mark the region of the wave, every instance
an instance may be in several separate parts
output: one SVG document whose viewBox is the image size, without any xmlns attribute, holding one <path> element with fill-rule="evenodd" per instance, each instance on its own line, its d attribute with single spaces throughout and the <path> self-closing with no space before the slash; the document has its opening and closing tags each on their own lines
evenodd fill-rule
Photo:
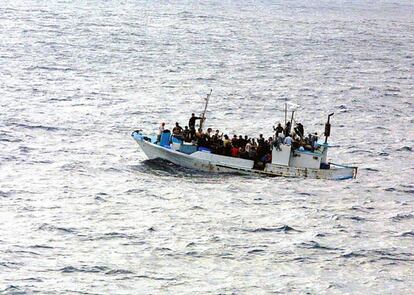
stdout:
<svg viewBox="0 0 414 295">
<path fill-rule="evenodd" d="M 379 170 L 374 168 L 372 168 L 366 167 L 368 168 L 363 168 L 360 170 L 370 171 L 375 172 L 379 172 Z"/>
<path fill-rule="evenodd" d="M 18 269 L 22 264 L 23 263 L 9 262 L 0 262 L 0 267 L 4 267 L 10 269 Z M 1 295 L 1 291 L 0 293 Z"/>
<path fill-rule="evenodd" d="M 9 286 L 2 290 L 0 290 L 0 294 L 6 294 L 23 295 L 28 293 L 24 290 L 18 287 L 13 285 L 9 285 Z"/>
<path fill-rule="evenodd" d="M 135 273 L 129 270 L 121 269 L 111 269 L 105 266 L 83 266 L 77 267 L 71 266 L 67 266 L 57 270 L 63 273 L 77 273 L 75 272 L 84 273 L 102 273 L 106 275 L 112 275 L 127 274 L 131 274 Z"/>
<path fill-rule="evenodd" d="M 7 138 L 0 138 L 0 142 L 7 142 L 11 143 L 22 142 L 22 141 L 21 139 Z"/>
<path fill-rule="evenodd" d="M 44 245 L 32 245 L 34 246 L 30 246 L 29 248 L 40 249 L 51 249 L 55 248 L 50 246 Z"/>
<path fill-rule="evenodd" d="M 340 250 L 340 248 L 331 247 L 325 246 L 320 245 L 318 242 L 314 241 L 309 241 L 307 242 L 303 242 L 296 245 L 300 248 L 312 249 L 327 250 Z"/>
<path fill-rule="evenodd" d="M 39 125 L 31 125 L 19 123 L 14 124 L 15 127 L 30 129 L 39 129 L 52 132 L 59 131 L 63 131 L 67 129 L 63 128 L 51 126 Z"/>
<path fill-rule="evenodd" d="M 404 232 L 399 235 L 402 237 L 414 237 L 414 230 L 410 231 Z"/>
<path fill-rule="evenodd" d="M 373 262 L 376 261 L 386 260 L 401 261 L 414 261 L 414 255 L 410 253 L 396 252 L 394 248 L 393 249 L 381 250 L 374 249 L 370 250 L 354 250 L 350 252 L 344 253 L 339 256 L 342 258 L 366 258 Z"/>
<path fill-rule="evenodd" d="M 412 151 L 412 147 L 407 146 L 403 146 L 403 147 L 396 149 L 396 151 L 407 151 L 411 152 Z"/>
<path fill-rule="evenodd" d="M 34 67 L 29 67 L 25 69 L 28 70 L 37 70 L 54 71 L 61 71 L 65 72 L 70 71 L 76 71 L 76 69 L 68 67 L 49 66 L 32 66 Z"/>
<path fill-rule="evenodd" d="M 1 191 L 0 189 L 0 197 L 10 197 L 10 193 L 9 192 Z"/>
<path fill-rule="evenodd" d="M 254 249 L 250 250 L 246 253 L 251 254 L 255 254 L 265 252 L 265 250 L 261 249 Z"/>
<path fill-rule="evenodd" d="M 95 238 L 88 238 L 91 240 L 101 240 L 120 239 L 124 239 L 131 240 L 136 239 L 139 237 L 134 235 L 124 233 L 114 232 L 109 232 L 111 233 L 106 233 Z"/>
<path fill-rule="evenodd" d="M 414 214 L 410 213 L 400 213 L 390 218 L 394 221 L 398 221 L 410 219 L 414 219 Z"/>
<path fill-rule="evenodd" d="M 38 229 L 38 230 L 51 231 L 61 232 L 69 234 L 73 234 L 76 233 L 76 230 L 72 228 L 68 228 L 55 226 L 48 224 L 44 223 L 46 224 L 42 224 Z"/>
<path fill-rule="evenodd" d="M 263 227 L 252 229 L 244 229 L 244 231 L 255 233 L 266 232 L 282 232 L 286 233 L 291 232 L 302 232 L 299 230 L 297 230 L 287 225 L 282 225 L 284 226 L 276 227 Z"/>
</svg>

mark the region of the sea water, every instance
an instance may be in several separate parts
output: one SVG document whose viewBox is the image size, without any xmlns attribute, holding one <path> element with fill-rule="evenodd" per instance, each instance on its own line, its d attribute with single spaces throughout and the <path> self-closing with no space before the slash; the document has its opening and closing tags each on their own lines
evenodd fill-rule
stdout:
<svg viewBox="0 0 414 295">
<path fill-rule="evenodd" d="M 411 294 L 414 287 L 414 133 L 414 3 L 410 1 L 113 1 L 6 1 L 0 6 L 0 294 Z M 284 101 L 299 105 L 294 120 L 303 123 L 306 132 L 322 132 L 328 114 L 333 112 L 330 158 L 332 162 L 359 166 L 357 180 L 333 181 L 208 174 L 181 168 L 161 161 L 145 162 L 145 156 L 130 136 L 133 130 L 142 129 L 149 135 L 164 121 L 170 129 L 176 121 L 185 127 L 192 112 L 200 114 L 209 89 L 213 90 L 207 113 L 206 125 L 230 135 L 271 136 L 273 125 L 284 121 Z"/>
</svg>

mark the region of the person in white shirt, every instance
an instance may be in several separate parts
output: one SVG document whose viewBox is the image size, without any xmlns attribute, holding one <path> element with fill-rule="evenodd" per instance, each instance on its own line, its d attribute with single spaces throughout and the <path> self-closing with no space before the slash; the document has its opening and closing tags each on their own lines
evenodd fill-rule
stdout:
<svg viewBox="0 0 414 295">
<path fill-rule="evenodd" d="M 250 153 L 250 152 L 252 148 L 252 143 L 251 145 L 250 140 L 248 140 L 245 147 L 245 151 L 248 153 Z"/>
<path fill-rule="evenodd" d="M 165 129 L 165 124 L 163 121 L 158 129 L 157 140 L 159 142 L 160 142 L 161 136 Z"/>
<path fill-rule="evenodd" d="M 291 145 L 292 143 L 292 137 L 289 135 L 287 135 L 284 140 L 284 144 L 287 145 Z"/>
</svg>

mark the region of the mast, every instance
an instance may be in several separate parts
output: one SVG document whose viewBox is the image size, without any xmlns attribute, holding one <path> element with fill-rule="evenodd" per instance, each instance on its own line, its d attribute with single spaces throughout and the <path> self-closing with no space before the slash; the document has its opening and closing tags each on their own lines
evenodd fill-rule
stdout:
<svg viewBox="0 0 414 295">
<path fill-rule="evenodd" d="M 287 120 L 287 100 L 285 96 L 285 122 L 284 126 L 286 126 Z"/>
<path fill-rule="evenodd" d="M 324 131 L 325 138 L 325 142 L 323 143 L 327 144 L 328 138 L 330 136 L 331 126 L 330 121 L 330 117 L 334 115 L 334 113 L 332 113 L 328 115 L 328 119 L 326 124 L 325 125 L 325 133 Z"/>
<path fill-rule="evenodd" d="M 295 111 L 293 109 L 291 117 L 290 126 L 289 132 L 290 134 L 292 129 L 293 131 L 293 125 L 294 115 Z"/>
<path fill-rule="evenodd" d="M 205 99 L 205 106 L 202 114 L 202 118 L 200 122 L 200 128 L 202 129 L 205 119 L 206 119 L 205 116 L 207 109 L 210 97 L 212 93 L 212 89 L 211 88 L 209 95 L 208 93 Z"/>
</svg>

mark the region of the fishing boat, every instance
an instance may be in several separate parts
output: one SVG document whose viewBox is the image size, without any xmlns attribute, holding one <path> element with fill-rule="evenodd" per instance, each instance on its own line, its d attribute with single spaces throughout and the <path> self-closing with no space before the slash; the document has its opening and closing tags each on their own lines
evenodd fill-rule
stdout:
<svg viewBox="0 0 414 295">
<path fill-rule="evenodd" d="M 268 176 L 310 178 L 317 179 L 340 180 L 351 179 L 356 178 L 357 172 L 357 167 L 332 163 L 328 161 L 328 150 L 331 146 L 328 143 L 328 139 L 331 129 L 330 119 L 333 114 L 330 114 L 325 125 L 325 142 L 317 142 L 312 150 L 306 150 L 302 148 L 296 148 L 292 145 L 280 143 L 271 147 L 271 160 L 265 163 L 260 162 L 255 159 L 248 159 L 220 154 L 215 153 L 210 149 L 202 146 L 198 146 L 195 142 L 186 142 L 174 136 L 167 130 L 161 134 L 157 135 L 146 135 L 140 130 L 132 131 L 132 137 L 138 144 L 149 159 L 162 159 L 183 167 L 214 173 L 227 173 L 254 174 Z M 200 124 L 201 129 L 205 119 L 205 115 L 211 92 L 207 96 L 204 110 Z M 287 108 L 285 103 L 285 122 L 286 120 Z M 292 123 L 294 113 L 292 111 Z"/>
</svg>

